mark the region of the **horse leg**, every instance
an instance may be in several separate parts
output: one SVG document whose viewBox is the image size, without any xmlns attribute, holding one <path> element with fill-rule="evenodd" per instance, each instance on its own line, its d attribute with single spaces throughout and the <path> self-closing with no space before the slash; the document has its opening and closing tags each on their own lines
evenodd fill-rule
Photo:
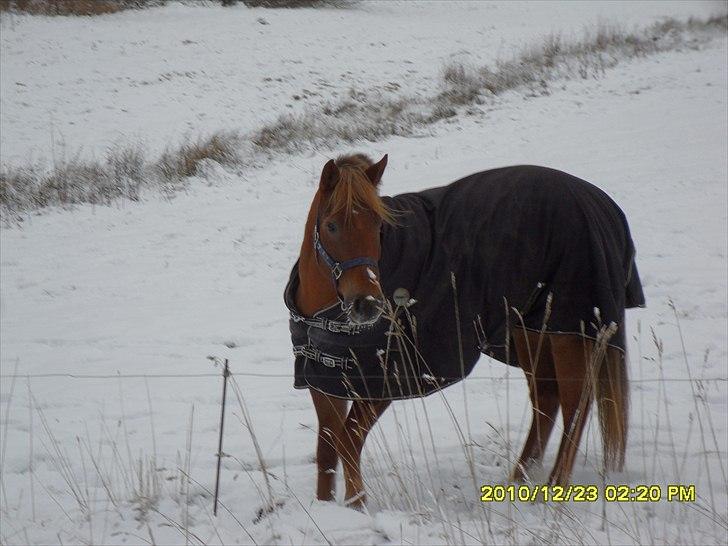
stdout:
<svg viewBox="0 0 728 546">
<path fill-rule="evenodd" d="M 549 478 L 549 484 L 567 486 L 571 474 L 582 434 L 591 404 L 592 382 L 589 376 L 589 369 L 593 348 L 593 342 L 581 336 L 552 334 L 550 339 L 562 413 L 564 430 L 555 465 Z"/>
<path fill-rule="evenodd" d="M 336 440 L 340 435 L 343 428 L 347 409 L 347 401 L 328 396 L 314 389 L 309 389 L 311 394 L 318 419 L 319 427 L 318 434 L 316 458 L 318 474 L 317 479 L 317 499 L 327 501 L 333 500 L 335 493 L 336 470 L 338 459 Z"/>
<path fill-rule="evenodd" d="M 339 437 L 339 453 L 342 459 L 346 487 L 345 498 L 345 504 L 357 508 L 363 507 L 365 503 L 365 494 L 360 465 L 361 461 L 361 455 L 366 438 L 369 432 L 378 419 L 390 405 L 391 401 L 386 400 L 378 401 L 369 401 L 360 400 L 354 401 L 344 424 L 343 430 Z"/>
<path fill-rule="evenodd" d="M 552 431 L 559 404 L 559 393 L 549 339 L 547 335 L 518 328 L 513 335 L 519 364 L 525 373 L 529 388 L 529 392 L 532 405 L 532 422 L 529 433 L 521 454 L 511 476 L 511 481 L 524 481 L 529 467 L 533 464 L 541 461 L 549 438 Z"/>
</svg>

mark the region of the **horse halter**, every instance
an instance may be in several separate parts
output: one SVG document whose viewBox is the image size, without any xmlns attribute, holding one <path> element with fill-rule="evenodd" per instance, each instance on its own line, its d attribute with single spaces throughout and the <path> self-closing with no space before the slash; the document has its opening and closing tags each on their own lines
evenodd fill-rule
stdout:
<svg viewBox="0 0 728 546">
<path fill-rule="evenodd" d="M 363 256 L 339 262 L 334 259 L 325 249 L 321 241 L 319 231 L 319 219 L 318 217 L 314 229 L 314 247 L 318 254 L 330 269 L 333 283 L 337 293 L 337 296 L 341 299 L 338 288 L 338 282 L 344 272 L 355 267 L 362 266 L 369 266 L 378 268 L 378 262 L 370 257 Z"/>
</svg>

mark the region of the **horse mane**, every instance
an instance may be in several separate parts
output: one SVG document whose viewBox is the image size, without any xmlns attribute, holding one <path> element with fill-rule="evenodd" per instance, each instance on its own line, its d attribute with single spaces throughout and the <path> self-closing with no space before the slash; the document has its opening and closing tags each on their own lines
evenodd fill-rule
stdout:
<svg viewBox="0 0 728 546">
<path fill-rule="evenodd" d="M 329 199 L 328 205 L 332 213 L 337 213 L 344 210 L 346 222 L 350 221 L 355 210 L 365 210 L 371 212 L 384 222 L 394 224 L 394 217 L 392 211 L 387 207 L 378 194 L 376 186 L 369 180 L 366 174 L 366 169 L 373 165 L 373 161 L 367 156 L 363 154 L 352 154 L 339 157 L 334 161 L 339 171 L 339 179 L 334 188 Z"/>
</svg>

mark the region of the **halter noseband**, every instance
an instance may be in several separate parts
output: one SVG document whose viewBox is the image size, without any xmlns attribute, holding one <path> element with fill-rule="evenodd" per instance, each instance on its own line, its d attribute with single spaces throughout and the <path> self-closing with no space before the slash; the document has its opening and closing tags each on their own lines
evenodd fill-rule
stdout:
<svg viewBox="0 0 728 546">
<path fill-rule="evenodd" d="M 330 269 L 334 285 L 338 294 L 338 282 L 344 272 L 355 267 L 367 265 L 366 266 L 378 267 L 377 261 L 369 257 L 358 257 L 340 262 L 336 261 L 325 249 L 321 241 L 319 231 L 319 220 L 317 219 L 314 229 L 314 247 L 319 255 Z"/>
</svg>

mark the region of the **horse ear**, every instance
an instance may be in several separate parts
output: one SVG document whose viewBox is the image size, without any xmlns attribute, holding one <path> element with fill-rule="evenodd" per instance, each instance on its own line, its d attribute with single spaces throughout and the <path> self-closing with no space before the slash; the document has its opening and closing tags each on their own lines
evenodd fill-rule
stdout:
<svg viewBox="0 0 728 546">
<path fill-rule="evenodd" d="M 386 153 L 383 158 L 377 163 L 372 165 L 366 171 L 366 175 L 371 182 L 374 186 L 378 186 L 381 181 L 382 176 L 388 161 L 388 156 Z"/>
<path fill-rule="evenodd" d="M 329 160 L 325 165 L 322 172 L 320 182 L 320 188 L 324 191 L 332 191 L 339 179 L 339 170 L 334 161 L 335 160 Z"/>
</svg>

